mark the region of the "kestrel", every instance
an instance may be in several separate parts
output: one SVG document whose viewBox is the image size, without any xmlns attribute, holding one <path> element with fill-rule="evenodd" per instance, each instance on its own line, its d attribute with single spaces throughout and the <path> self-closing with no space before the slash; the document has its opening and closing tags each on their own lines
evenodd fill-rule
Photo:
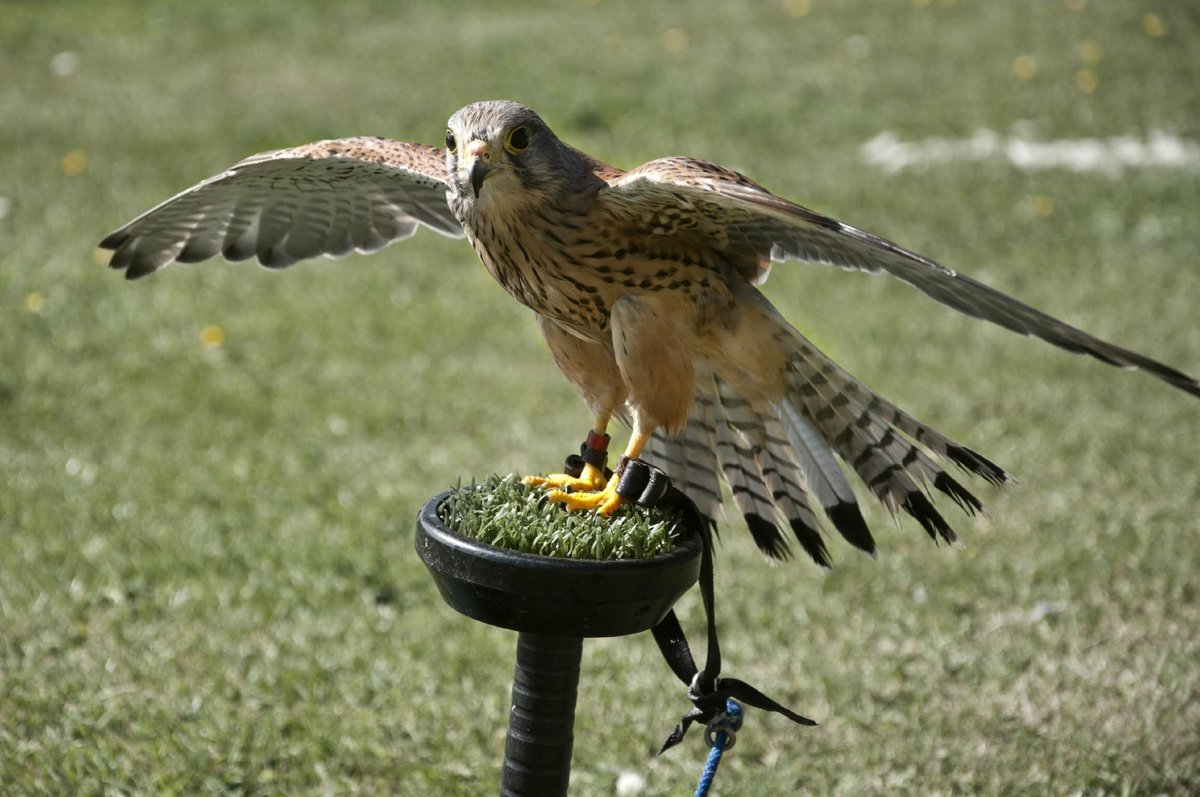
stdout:
<svg viewBox="0 0 1200 797">
<path fill-rule="evenodd" d="M 829 524 L 856 547 L 873 554 L 876 548 L 840 459 L 892 513 L 908 512 L 934 540 L 954 541 L 955 534 L 930 500 L 930 488 L 948 496 L 970 515 L 983 505 L 938 464 L 947 461 L 996 485 L 1013 481 L 1004 469 L 909 415 L 856 380 L 802 337 L 757 289 L 775 261 L 802 260 L 863 272 L 887 272 L 955 310 L 1118 366 L 1138 368 L 1199 397 L 1197 380 L 1138 353 L 1110 344 L 889 241 L 775 196 L 745 176 L 716 164 L 679 156 L 653 160 L 628 172 L 606 165 L 560 141 L 535 111 L 512 101 L 490 101 L 465 106 L 449 119 L 443 148 L 368 137 L 331 140 L 255 155 L 175 196 L 107 236 L 99 245 L 112 252 L 109 265 L 136 279 L 174 262 L 197 262 L 217 255 L 279 268 L 309 257 L 374 251 L 425 226 L 446 236 L 466 236 L 490 274 L 531 311 L 558 366 L 593 414 L 582 474 L 534 478 L 556 502 L 609 514 L 622 504 L 616 485 L 626 462 L 644 457 L 663 469 L 711 520 L 721 516 L 723 478 L 759 547 L 770 556 L 787 555 L 786 527 L 817 563 L 830 563 L 820 529 Z M 606 478 L 604 458 L 613 417 L 628 421 L 633 429 L 616 473 Z"/>
</svg>

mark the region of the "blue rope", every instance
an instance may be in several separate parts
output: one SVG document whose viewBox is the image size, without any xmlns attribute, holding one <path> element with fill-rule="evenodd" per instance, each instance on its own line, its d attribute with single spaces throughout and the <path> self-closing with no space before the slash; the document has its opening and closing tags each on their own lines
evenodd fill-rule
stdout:
<svg viewBox="0 0 1200 797">
<path fill-rule="evenodd" d="M 710 752 L 693 797 L 707 797 L 724 752 L 733 747 L 736 740 L 736 732 L 741 728 L 743 720 L 743 711 L 740 705 L 732 699 L 727 699 L 725 712 L 715 717 L 706 730 L 705 738 L 710 747 Z"/>
</svg>

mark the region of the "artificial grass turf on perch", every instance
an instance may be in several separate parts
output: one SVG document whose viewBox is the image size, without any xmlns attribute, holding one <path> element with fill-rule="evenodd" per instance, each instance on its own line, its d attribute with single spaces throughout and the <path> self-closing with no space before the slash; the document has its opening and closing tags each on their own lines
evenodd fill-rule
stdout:
<svg viewBox="0 0 1200 797">
<path fill-rule="evenodd" d="M 480 484 L 456 487 L 438 508 L 438 518 L 459 534 L 494 546 L 531 554 L 579 560 L 620 560 L 647 559 L 670 552 L 678 545 L 681 518 L 670 510 L 626 504 L 614 517 L 604 518 L 593 512 L 568 512 L 560 505 L 546 501 L 544 490 L 524 485 L 517 475 L 490 476 Z"/>
</svg>

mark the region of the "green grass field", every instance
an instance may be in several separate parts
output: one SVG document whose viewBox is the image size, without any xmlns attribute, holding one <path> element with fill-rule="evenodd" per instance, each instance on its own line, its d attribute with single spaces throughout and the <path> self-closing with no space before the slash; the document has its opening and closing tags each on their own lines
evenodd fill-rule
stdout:
<svg viewBox="0 0 1200 797">
<path fill-rule="evenodd" d="M 566 141 L 622 167 L 667 154 L 692 154 L 739 168 L 781 194 L 912 247 L 1107 338 L 1200 373 L 1200 171 L 1192 167 L 1130 169 L 1117 175 L 1019 170 L 1000 158 L 891 173 L 863 161 L 860 146 L 885 130 L 905 141 L 969 137 L 980 128 L 1042 140 L 1169 134 L 1200 140 L 1200 18 L 1181 1 L 694 2 L 651 11 L 635 1 L 499 5 L 354 2 L 8 2 L 0 15 L 0 789 L 4 794 L 494 794 L 503 745 L 514 634 L 472 623 L 445 608 L 411 547 L 415 514 L 424 500 L 460 480 L 557 467 L 587 431 L 587 412 L 552 365 L 528 313 L 493 283 L 465 244 L 426 233 L 374 256 L 305 263 L 280 274 L 221 262 L 177 268 L 130 285 L 91 259 L 96 241 L 132 216 L 250 153 L 339 135 L 372 134 L 436 143 L 451 112 L 475 99 L 510 97 L 534 106 Z M 975 484 L 993 519 L 955 518 L 965 548 L 935 548 L 916 525 L 868 507 L 882 550 L 876 563 L 834 540 L 835 569 L 827 575 L 805 561 L 766 565 L 737 521 L 723 529 L 716 580 L 727 670 L 822 723 L 808 730 L 753 711 L 717 779 L 717 794 L 1190 794 L 1200 791 L 1200 402 L 1138 373 L 1124 373 L 957 316 L 901 284 L 810 265 L 778 264 L 765 290 L 796 325 L 868 385 L 1014 471 L 1024 486 L 1005 492 Z M 690 794 L 706 753 L 698 733 L 660 759 L 653 752 L 689 704 L 647 635 L 585 645 L 572 793 L 613 794 L 620 773 L 639 773 L 646 795 Z M 702 611 L 694 593 L 679 605 L 686 626 L 701 635 Z"/>
</svg>

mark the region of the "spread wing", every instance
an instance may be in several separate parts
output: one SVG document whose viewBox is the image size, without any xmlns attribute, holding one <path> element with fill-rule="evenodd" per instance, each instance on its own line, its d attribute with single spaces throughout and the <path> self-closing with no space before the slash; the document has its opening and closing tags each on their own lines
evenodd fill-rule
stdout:
<svg viewBox="0 0 1200 797">
<path fill-rule="evenodd" d="M 362 137 L 326 141 L 254 155 L 164 202 L 104 238 L 98 246 L 112 252 L 108 265 L 123 270 L 129 280 L 147 275 L 173 262 L 198 262 L 220 254 L 235 262 L 255 257 L 265 266 L 278 269 L 317 255 L 340 256 L 352 251 L 373 252 L 393 241 L 410 237 L 422 225 L 447 236 L 460 237 L 464 234 L 446 202 L 447 178 L 443 149 L 377 138 Z"/>
<path fill-rule="evenodd" d="M 754 284 L 765 280 L 772 261 L 797 260 L 825 263 L 845 269 L 875 273 L 885 272 L 921 290 L 934 299 L 969 316 L 989 321 L 1021 334 L 1034 336 L 1067 350 L 1087 354 L 1115 366 L 1143 369 L 1176 387 L 1200 397 L 1200 383 L 1188 375 L 1145 356 L 1104 341 L 968 277 L 891 242 L 775 196 L 746 177 L 717 165 L 688 158 L 666 158 L 645 164 L 625 174 L 610 179 L 610 191 L 618 193 L 626 203 L 637 205 L 645 218 L 685 215 L 700 216 L 690 230 L 709 228 L 713 244 L 728 254 L 730 262 Z"/>
</svg>

